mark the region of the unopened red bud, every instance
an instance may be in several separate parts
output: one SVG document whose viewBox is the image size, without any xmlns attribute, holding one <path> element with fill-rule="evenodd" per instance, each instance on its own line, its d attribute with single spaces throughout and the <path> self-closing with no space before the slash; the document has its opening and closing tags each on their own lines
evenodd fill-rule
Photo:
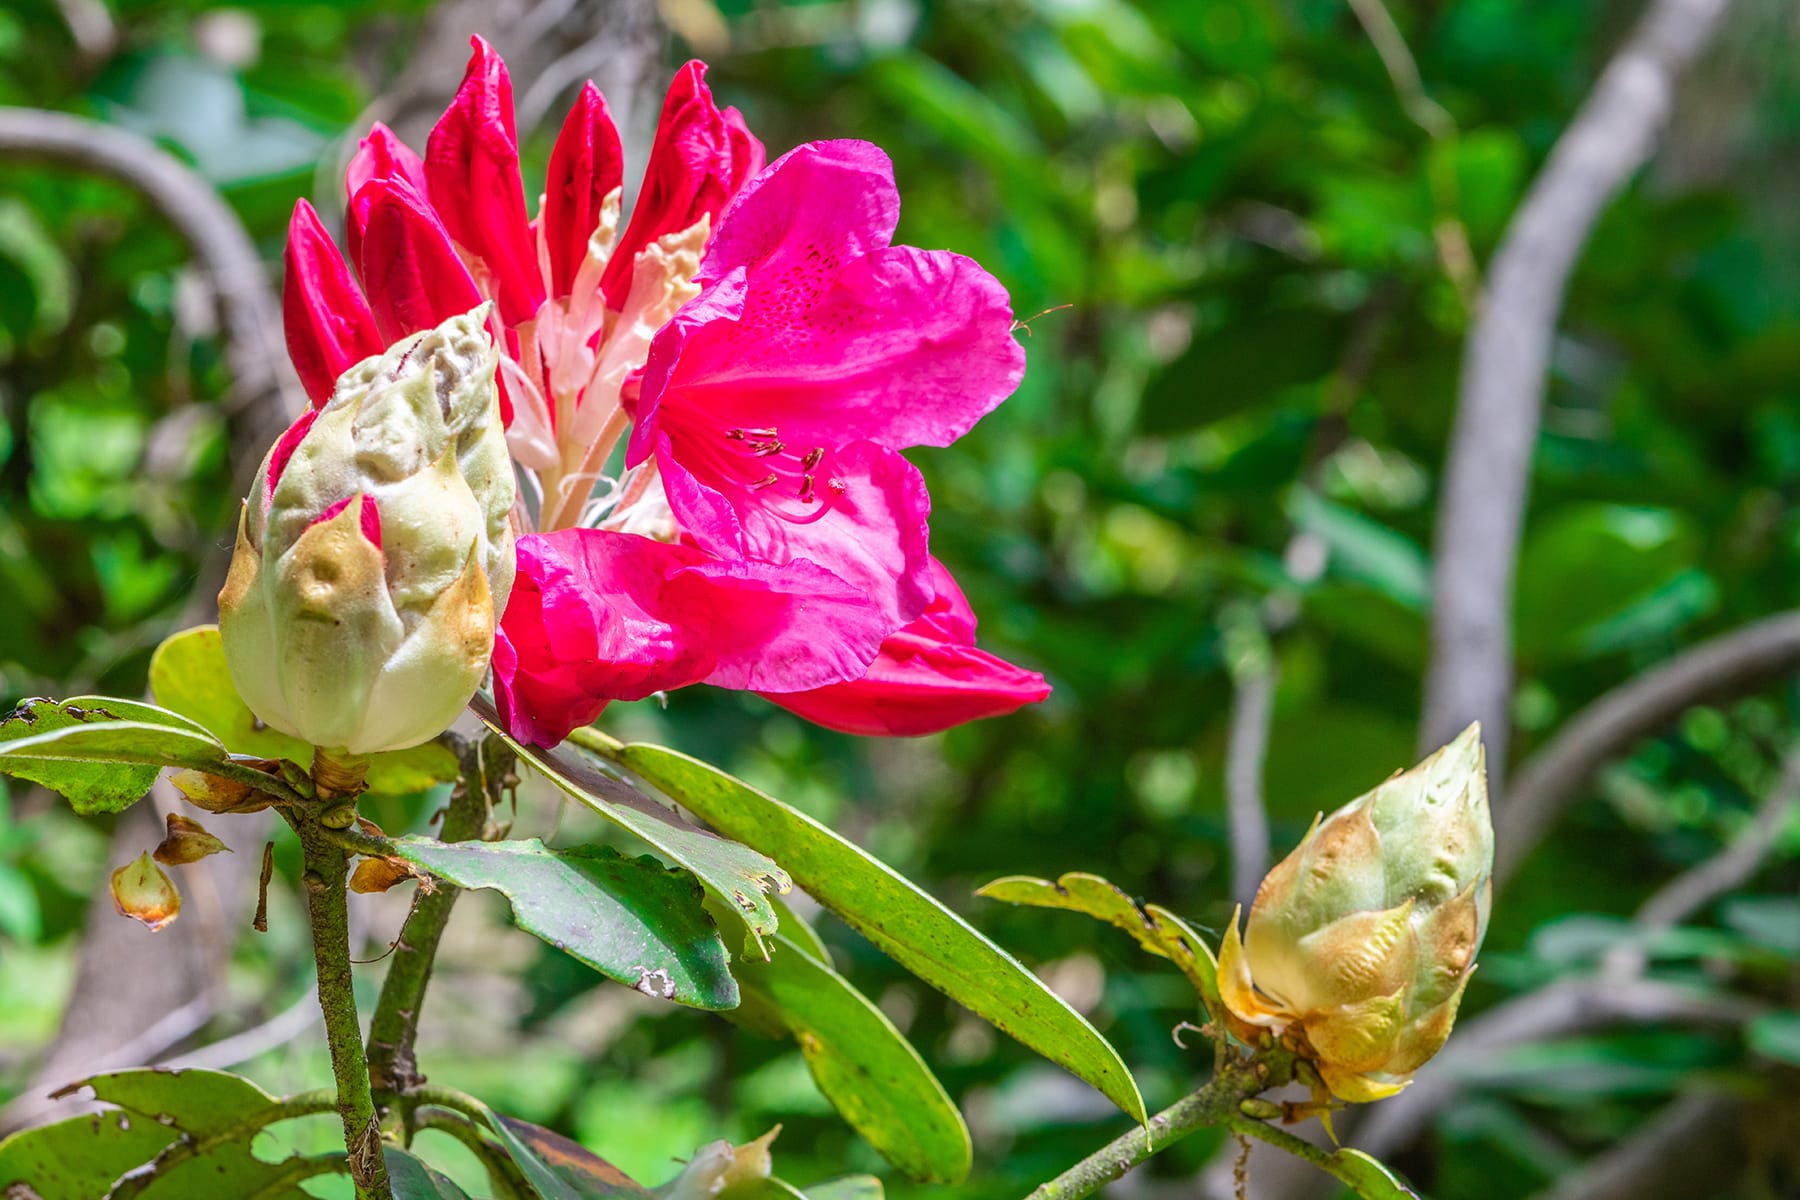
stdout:
<svg viewBox="0 0 1800 1200">
<path fill-rule="evenodd" d="M 152 933 L 158 931 L 176 919 L 181 907 L 180 895 L 172 880 L 152 859 L 151 853 L 146 852 L 137 859 L 114 871 L 111 877 L 111 889 L 116 909 L 121 914 L 142 922 Z"/>
</svg>

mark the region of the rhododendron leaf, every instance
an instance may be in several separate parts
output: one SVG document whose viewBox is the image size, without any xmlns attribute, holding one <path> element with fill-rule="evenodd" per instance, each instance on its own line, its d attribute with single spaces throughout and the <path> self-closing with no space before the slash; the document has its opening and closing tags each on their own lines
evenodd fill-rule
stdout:
<svg viewBox="0 0 1800 1200">
<path fill-rule="evenodd" d="M 509 899 L 517 925 L 610 978 L 652 996 L 703 1009 L 728 1009 L 738 1004 L 738 989 L 727 967 L 727 950 L 701 904 L 702 891 L 688 871 L 671 870 L 649 856 L 632 860 L 607 847 L 582 846 L 550 851 L 540 840 L 445 843 L 428 837 L 393 840 L 387 852 L 461 887 L 498 890 Z"/>
<path fill-rule="evenodd" d="M 471 709 L 528 764 L 550 779 L 561 791 L 637 836 L 666 859 L 691 871 L 738 929 L 745 952 L 764 959 L 769 955 L 762 938 L 774 932 L 779 922 L 766 892 L 782 892 L 792 887 L 787 873 L 759 851 L 691 825 L 680 814 L 584 761 L 577 761 L 570 752 L 547 752 L 518 743 L 506 731 L 491 701 L 479 694 L 471 702 Z"/>
<path fill-rule="evenodd" d="M 287 759 L 309 767 L 313 749 L 308 743 L 262 724 L 238 695 L 230 679 L 217 626 L 206 625 L 176 633 L 159 645 L 150 662 L 150 687 L 160 703 L 214 735 L 234 754 L 270 759 Z M 456 755 L 440 743 L 429 742 L 406 749 L 372 755 L 365 786 L 369 792 L 386 795 L 409 794 L 458 777 Z"/>
<path fill-rule="evenodd" d="M 194 769 L 285 793 L 286 789 L 263 774 L 231 762 L 224 746 L 211 734 L 182 715 L 139 702 L 107 697 L 78 697 L 68 701 L 27 700 L 0 722 L 0 772 L 31 780 L 64 795 L 80 815 L 123 811 L 144 795 L 164 765 Z"/>
<path fill-rule="evenodd" d="M 1338 1169 L 1334 1174 L 1349 1183 L 1356 1195 L 1366 1200 L 1419 1200 L 1419 1194 L 1400 1180 L 1391 1169 L 1364 1152 L 1345 1147 L 1335 1152 L 1332 1157 Z"/>
<path fill-rule="evenodd" d="M 1210 1012 L 1218 1007 L 1217 965 L 1209 946 L 1187 924 L 1164 908 L 1153 904 L 1141 907 L 1114 884 L 1096 875 L 1071 871 L 1055 881 L 1023 876 L 1001 877 L 978 889 L 976 895 L 1015 904 L 1076 911 L 1111 924 L 1130 934 L 1147 952 L 1171 960 L 1193 985 Z"/>
<path fill-rule="evenodd" d="M 469 1200 L 467 1193 L 451 1180 L 405 1150 L 393 1145 L 383 1145 L 383 1155 L 394 1200 Z"/>
<path fill-rule="evenodd" d="M 958 1183 L 966 1177 L 972 1161 L 969 1134 L 954 1104 L 912 1045 L 875 1005 L 829 965 L 784 934 L 775 935 L 775 952 L 768 962 L 740 961 L 732 967 L 744 992 L 745 1006 L 765 1009 L 767 1023 L 776 1023 L 793 1035 L 819 1089 L 845 1119 L 891 1163 L 920 1181 Z"/>
<path fill-rule="evenodd" d="M 198 1196 L 255 1196 L 278 1200 L 305 1200 L 307 1195 L 287 1172 L 295 1158 L 269 1163 L 252 1155 L 249 1137 L 216 1145 L 200 1156 L 171 1163 L 150 1177 L 140 1171 L 177 1138 L 204 1139 L 233 1127 L 276 1104 L 276 1099 L 241 1077 L 211 1070 L 138 1069 L 99 1075 L 61 1090 L 59 1097 L 89 1087 L 97 1099 L 125 1110 L 82 1117 L 17 1134 L 0 1144 L 0 1195 L 12 1196 L 15 1184 L 28 1184 L 27 1194 L 43 1200 L 90 1200 L 108 1194 L 113 1183 L 128 1173 L 141 1180 L 136 1200 L 186 1200 Z"/>
<path fill-rule="evenodd" d="M 110 1112 L 97 1115 L 85 1115 L 17 1132 L 0 1142 L 0 1195 L 11 1195 L 23 1186 L 31 1190 L 17 1193 L 45 1200 L 88 1200 L 105 1195 L 116 1178 L 152 1160 L 179 1136 L 176 1130 L 121 1112 Z"/>
<path fill-rule="evenodd" d="M 1117 1051 L 1087 1021 L 1016 960 L 927 893 L 854 844 L 809 817 L 717 769 L 672 750 L 648 744 L 621 745 L 602 736 L 579 730 L 575 737 L 674 798 L 723 833 L 758 848 L 778 860 L 802 888 L 908 970 L 1019 1041 L 1093 1085 L 1127 1113 L 1142 1121 L 1146 1115 L 1142 1097 Z"/>
<path fill-rule="evenodd" d="M 499 1116 L 499 1121 L 517 1144 L 521 1144 L 546 1165 L 559 1181 L 571 1188 L 580 1200 L 647 1200 L 652 1194 L 609 1162 L 592 1153 L 578 1143 L 556 1132 L 507 1116 Z"/>
</svg>

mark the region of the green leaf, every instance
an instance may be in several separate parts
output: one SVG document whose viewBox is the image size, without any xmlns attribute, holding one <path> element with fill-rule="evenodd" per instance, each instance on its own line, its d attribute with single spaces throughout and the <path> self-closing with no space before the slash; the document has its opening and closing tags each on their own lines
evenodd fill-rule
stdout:
<svg viewBox="0 0 1800 1200">
<path fill-rule="evenodd" d="M 1424 551 L 1405 535 L 1351 509 L 1324 499 L 1305 488 L 1295 488 L 1288 502 L 1288 516 L 1299 529 L 1319 537 L 1327 547 L 1329 572 L 1334 576 L 1364 583 L 1413 613 L 1425 613 L 1429 608 L 1431 584 L 1429 559 Z"/>
<path fill-rule="evenodd" d="M 1077 1013 L 1024 966 L 903 876 L 813 819 L 713 767 L 666 748 L 643 744 L 622 746 L 589 739 L 623 766 L 673 797 L 723 833 L 753 845 L 781 862 L 803 889 L 915 975 L 1034 1050 L 1093 1085 L 1128 1114 L 1141 1121 L 1147 1117 L 1141 1096 L 1117 1051 Z"/>
<path fill-rule="evenodd" d="M 406 838 L 393 841 L 391 853 L 459 886 L 497 890 L 510 900 L 517 925 L 609 977 L 648 994 L 694 1007 L 717 1010 L 734 1007 L 740 1000 L 723 942 L 702 907 L 702 890 L 687 871 L 669 869 L 652 857 L 628 858 L 607 847 L 584 846 L 552 851 L 539 840 L 444 843 L 430 838 Z"/>
<path fill-rule="evenodd" d="M 241 1122 L 260 1109 L 275 1105 L 276 1099 L 248 1080 L 226 1072 L 196 1069 L 141 1068 L 101 1074 L 68 1086 L 56 1095 L 61 1096 L 87 1087 L 97 1100 L 143 1115 L 182 1132 L 206 1135 Z"/>
<path fill-rule="evenodd" d="M 608 1162 L 567 1137 L 536 1125 L 501 1115 L 499 1120 L 517 1142 L 522 1145 L 581 1200 L 647 1200 L 651 1193 Z"/>
<path fill-rule="evenodd" d="M 777 951 L 768 962 L 741 961 L 734 968 L 748 1004 L 754 1004 L 793 1035 L 819 1089 L 845 1119 L 889 1161 L 915 1179 L 956 1184 L 966 1178 L 972 1162 L 969 1133 L 953 1102 L 914 1048 L 877 1007 L 831 967 L 779 932 L 774 938 Z"/>
<path fill-rule="evenodd" d="M 210 731 L 232 753 L 268 759 L 286 759 L 308 767 L 312 762 L 313 747 L 301 739 L 272 728 L 260 721 L 240 698 L 230 676 L 217 626 L 205 625 L 179 632 L 166 639 L 153 654 L 149 672 L 150 686 L 159 703 Z M 385 795 L 408 794 L 457 777 L 459 767 L 454 754 L 441 744 L 430 742 L 413 748 L 371 755 L 365 787 L 371 792 Z"/>
<path fill-rule="evenodd" d="M 138 1069 L 100 1075 L 65 1088 L 58 1096 L 88 1087 L 96 1098 L 125 1111 L 85 1117 L 17 1135 L 0 1146 L 0 1196 L 15 1178 L 31 1183 L 43 1200 L 90 1200 L 105 1195 L 119 1177 L 149 1163 L 178 1137 L 207 1138 L 244 1123 L 277 1101 L 243 1078 L 217 1071 Z M 140 1193 L 141 1200 L 187 1200 L 199 1196 L 256 1196 L 268 1200 L 305 1200 L 306 1194 L 286 1171 L 293 1159 L 269 1164 L 251 1153 L 252 1128 L 243 1139 L 223 1143 L 205 1155 L 172 1165 Z"/>
<path fill-rule="evenodd" d="M 1017 875 L 998 879 L 977 890 L 978 895 L 1015 904 L 1076 911 L 1109 923 L 1129 933 L 1147 952 L 1173 961 L 1194 987 L 1209 1012 L 1218 1015 L 1220 1008 L 1214 955 L 1203 939 L 1174 914 L 1155 904 L 1141 908 L 1115 884 L 1090 873 L 1064 873 L 1056 882 Z"/>
<path fill-rule="evenodd" d="M 1346 1147 L 1335 1152 L 1332 1157 L 1339 1168 L 1338 1177 L 1348 1183 L 1358 1196 L 1366 1200 L 1420 1200 L 1418 1193 L 1406 1185 L 1386 1166 L 1366 1153 Z"/>
<path fill-rule="evenodd" d="M 537 769 L 568 795 L 637 836 L 669 860 L 692 871 L 716 902 L 715 918 L 724 915 L 742 932 L 745 951 L 765 960 L 769 954 L 762 938 L 775 931 L 779 921 L 766 892 L 786 892 L 792 885 L 786 872 L 762 852 L 693 826 L 671 808 L 653 801 L 631 786 L 603 772 L 571 751 L 559 753 L 540 750 L 514 741 L 500 723 L 498 714 L 486 696 L 477 695 L 470 708 L 519 755 L 520 759 Z"/>
<path fill-rule="evenodd" d="M 1520 550 L 1515 617 L 1517 652 L 1522 661 L 1534 665 L 1582 659 L 1623 646 L 1621 632 L 1632 633 L 1631 612 L 1637 604 L 1652 603 L 1692 565 L 1699 553 L 1698 538 L 1689 518 L 1673 510 L 1595 503 L 1568 503 L 1535 521 Z M 1667 637 L 1669 627 L 1652 625 L 1637 630 L 1638 636 Z"/>
<path fill-rule="evenodd" d="M 0 1143 L 0 1197 L 14 1194 L 14 1185 L 27 1185 L 31 1190 L 20 1194 L 46 1200 L 91 1200 L 104 1195 L 119 1176 L 151 1160 L 178 1136 L 175 1130 L 118 1111 L 77 1117 L 13 1134 Z"/>
<path fill-rule="evenodd" d="M 1747 1028 L 1747 1040 L 1751 1049 L 1764 1057 L 1792 1065 L 1800 1065 L 1800 1013 L 1788 1012 L 1771 1012 L 1755 1018 Z"/>
<path fill-rule="evenodd" d="M 123 811 L 143 796 L 165 764 L 208 770 L 230 769 L 223 745 L 183 717 L 137 702 L 115 701 L 105 696 L 66 701 L 26 700 L 0 723 L 0 771 L 36 782 L 65 796 L 81 816 Z"/>
<path fill-rule="evenodd" d="M 452 1181 L 407 1151 L 391 1145 L 384 1145 L 383 1154 L 395 1200 L 469 1200 L 468 1194 Z"/>
</svg>

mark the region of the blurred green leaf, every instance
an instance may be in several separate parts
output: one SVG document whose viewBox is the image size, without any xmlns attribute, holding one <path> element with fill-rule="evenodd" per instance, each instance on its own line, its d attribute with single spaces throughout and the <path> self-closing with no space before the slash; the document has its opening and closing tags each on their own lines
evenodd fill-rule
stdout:
<svg viewBox="0 0 1800 1200">
<path fill-rule="evenodd" d="M 1335 1152 L 1332 1157 L 1342 1172 L 1350 1177 L 1352 1189 L 1364 1200 L 1419 1200 L 1419 1194 L 1406 1186 L 1390 1168 L 1363 1152 L 1352 1148 L 1344 1148 Z"/>
<path fill-rule="evenodd" d="M 392 1145 L 383 1145 L 383 1154 L 395 1200 L 469 1200 L 467 1193 L 450 1180 L 407 1151 Z"/>
<path fill-rule="evenodd" d="M 1607 646 L 1606 622 L 1618 620 L 1635 605 L 1668 586 L 1694 562 L 1698 548 L 1687 520 L 1674 510 L 1591 503 L 1568 504 L 1534 523 L 1521 548 L 1518 574 L 1515 641 L 1522 660 L 1540 664 L 1585 656 L 1598 626 L 1601 647 Z"/>
<path fill-rule="evenodd" d="M 1751 1022 L 1747 1030 L 1747 1041 L 1753 1051 L 1769 1059 L 1795 1066 L 1800 1066 L 1800 1013 L 1786 1012 L 1775 1012 L 1761 1015 Z"/>
</svg>

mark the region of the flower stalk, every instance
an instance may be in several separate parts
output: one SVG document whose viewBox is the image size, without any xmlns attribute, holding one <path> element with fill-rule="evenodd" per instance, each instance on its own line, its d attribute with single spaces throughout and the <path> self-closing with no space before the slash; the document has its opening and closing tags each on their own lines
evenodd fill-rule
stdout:
<svg viewBox="0 0 1800 1200">
<path fill-rule="evenodd" d="M 437 949 L 461 889 L 438 879 L 430 891 L 421 890 L 402 929 L 372 1018 L 368 1040 L 368 1064 L 372 1089 L 386 1102 L 419 1087 L 426 1081 L 416 1065 L 415 1044 L 424 993 L 429 983 Z M 512 773 L 513 754 L 498 738 L 454 741 L 462 769 L 443 818 L 438 837 L 446 843 L 482 838 L 489 812 Z"/>
<path fill-rule="evenodd" d="M 320 1001 L 337 1089 L 337 1107 L 343 1123 L 349 1171 L 355 1187 L 356 1200 L 394 1200 L 384 1160 L 355 1000 L 349 946 L 347 899 L 348 864 L 345 852 L 333 839 L 331 830 L 321 822 L 322 812 L 310 806 L 289 816 L 303 849 L 303 878 L 311 927 Z"/>
</svg>

